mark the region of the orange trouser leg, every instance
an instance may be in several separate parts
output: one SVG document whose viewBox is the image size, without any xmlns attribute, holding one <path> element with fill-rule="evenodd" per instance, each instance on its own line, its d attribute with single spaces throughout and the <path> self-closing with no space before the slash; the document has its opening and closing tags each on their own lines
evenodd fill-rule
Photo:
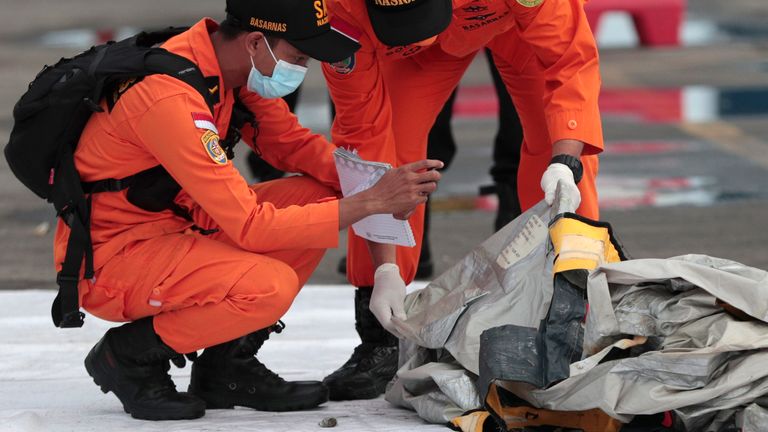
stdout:
<svg viewBox="0 0 768 432">
<path fill-rule="evenodd" d="M 253 254 L 230 246 L 218 241 L 197 237 L 195 244 L 183 261 L 163 284 L 163 288 L 157 296 L 161 303 L 161 312 L 155 316 L 154 325 L 159 336 L 170 346 L 179 352 L 189 352 L 231 340 L 273 324 L 287 311 L 300 288 L 296 273 L 288 263 L 265 255 Z M 215 280 L 224 272 L 233 272 L 236 277 L 225 279 L 226 284 Z M 294 251 L 298 255 L 304 251 Z"/>
<path fill-rule="evenodd" d="M 107 262 L 98 272 L 95 284 L 89 281 L 88 291 L 83 297 L 83 307 L 94 315 L 113 321 L 128 321 L 154 315 L 155 330 L 164 342 L 179 352 L 189 352 L 231 340 L 273 324 L 286 312 L 300 289 L 323 256 L 324 250 L 288 250 L 257 254 L 237 248 L 223 235 L 208 237 L 191 232 L 177 233 L 133 243 Z M 302 204 L 328 195 L 328 189 L 311 180 L 296 178 L 276 181 L 253 186 L 264 199 L 280 207 L 292 204 Z"/>
<path fill-rule="evenodd" d="M 464 58 L 458 58 L 447 55 L 437 47 L 432 47 L 408 59 L 385 62 L 381 65 L 383 77 L 393 111 L 393 130 L 396 146 L 397 164 L 401 165 L 426 158 L 427 136 L 437 116 L 474 56 L 473 54 Z M 374 269 L 370 257 L 366 242 L 350 229 L 348 239 L 348 251 L 347 272 L 350 283 L 355 286 L 372 286 Z M 397 247 L 397 263 L 405 282 L 410 283 L 415 276 L 421 248 L 424 220 L 424 206 L 420 204 L 409 220 L 417 244 L 414 248 Z M 365 156 L 361 149 L 361 157 Z"/>
<path fill-rule="evenodd" d="M 499 37 L 490 45 L 497 67 L 513 100 L 523 126 L 524 136 L 518 173 L 518 193 L 522 210 L 525 211 L 545 198 L 539 182 L 552 156 L 552 141 L 549 135 L 545 116 L 543 95 L 546 93 L 542 67 L 529 47 L 519 41 L 511 31 L 504 37 Z M 580 157 L 585 171 L 579 186 L 581 194 L 581 204 L 577 211 L 581 215 L 594 219 L 599 218 L 596 178 L 598 171 L 598 157 L 594 155 Z"/>
<path fill-rule="evenodd" d="M 314 202 L 336 196 L 336 192 L 332 189 L 322 185 L 310 177 L 300 176 L 294 176 L 252 185 L 250 186 L 260 198 L 275 205 L 278 209 L 293 205 L 301 205 Z M 267 255 L 273 258 L 289 263 L 298 276 L 300 288 L 304 285 L 313 273 L 325 253 L 325 249 L 305 249 L 298 255 L 295 250 L 284 250 L 270 251 Z M 197 213 L 194 218 L 199 226 L 215 228 L 217 224 L 203 213 Z M 236 247 L 236 245 L 223 231 L 219 231 L 210 237 L 222 241 Z"/>
</svg>

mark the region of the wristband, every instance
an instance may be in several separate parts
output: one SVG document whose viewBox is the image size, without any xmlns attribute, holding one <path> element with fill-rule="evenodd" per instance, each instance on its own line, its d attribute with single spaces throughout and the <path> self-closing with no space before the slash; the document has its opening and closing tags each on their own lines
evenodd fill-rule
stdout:
<svg viewBox="0 0 768 432">
<path fill-rule="evenodd" d="M 568 167 L 572 171 L 575 183 L 578 184 L 581 180 L 583 176 L 583 167 L 580 159 L 571 155 L 565 154 L 560 154 L 555 156 L 550 160 L 550 164 L 556 163 L 560 163 Z"/>
</svg>

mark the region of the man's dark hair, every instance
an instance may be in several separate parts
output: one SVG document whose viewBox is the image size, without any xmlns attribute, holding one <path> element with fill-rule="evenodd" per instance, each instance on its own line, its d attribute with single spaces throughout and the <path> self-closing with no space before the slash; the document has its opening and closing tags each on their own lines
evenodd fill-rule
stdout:
<svg viewBox="0 0 768 432">
<path fill-rule="evenodd" d="M 231 16 L 228 16 L 220 23 L 218 31 L 223 35 L 226 40 L 231 40 L 248 31 L 242 27 L 237 19 Z"/>
<path fill-rule="evenodd" d="M 237 19 L 229 15 L 219 24 L 218 31 L 222 34 L 225 40 L 232 40 L 244 33 L 247 33 L 253 31 L 243 27 Z M 265 34 L 265 37 L 272 48 L 274 47 L 280 39 L 280 38 L 270 35 Z"/>
</svg>

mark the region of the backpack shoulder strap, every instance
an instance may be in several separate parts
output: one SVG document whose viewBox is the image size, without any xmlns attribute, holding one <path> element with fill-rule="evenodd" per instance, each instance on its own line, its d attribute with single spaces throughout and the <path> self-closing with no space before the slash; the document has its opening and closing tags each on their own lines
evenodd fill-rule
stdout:
<svg viewBox="0 0 768 432">
<path fill-rule="evenodd" d="M 196 90 L 203 98 L 211 113 L 213 115 L 215 102 L 213 95 L 209 91 L 208 86 L 205 78 L 196 64 L 182 56 L 170 52 L 161 48 L 153 48 L 147 54 L 145 61 L 148 74 L 163 74 L 181 80 Z"/>
</svg>

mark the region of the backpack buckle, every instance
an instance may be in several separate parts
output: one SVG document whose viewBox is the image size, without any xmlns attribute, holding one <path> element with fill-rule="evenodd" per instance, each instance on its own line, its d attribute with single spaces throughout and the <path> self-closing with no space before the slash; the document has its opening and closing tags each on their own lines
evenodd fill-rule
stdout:
<svg viewBox="0 0 768 432">
<path fill-rule="evenodd" d="M 79 277 L 66 275 L 59 272 L 56 277 L 56 281 L 59 286 L 59 292 L 52 306 L 52 317 L 56 326 L 60 328 L 78 328 L 83 326 L 85 314 L 76 307 L 72 310 L 66 312 L 62 311 L 62 296 L 66 296 L 68 292 L 72 292 L 77 293 L 77 286 L 79 282 Z"/>
<path fill-rule="evenodd" d="M 104 112 L 104 109 L 96 103 L 90 98 L 84 98 L 83 101 L 93 112 L 100 112 L 98 113 Z"/>
<path fill-rule="evenodd" d="M 58 325 L 59 328 L 79 328 L 83 326 L 85 314 L 79 310 L 67 313 L 62 316 L 62 319 Z"/>
<path fill-rule="evenodd" d="M 108 182 L 108 191 L 116 192 L 117 191 L 121 191 L 130 187 L 130 181 L 126 181 L 125 179 L 109 179 Z"/>
</svg>

